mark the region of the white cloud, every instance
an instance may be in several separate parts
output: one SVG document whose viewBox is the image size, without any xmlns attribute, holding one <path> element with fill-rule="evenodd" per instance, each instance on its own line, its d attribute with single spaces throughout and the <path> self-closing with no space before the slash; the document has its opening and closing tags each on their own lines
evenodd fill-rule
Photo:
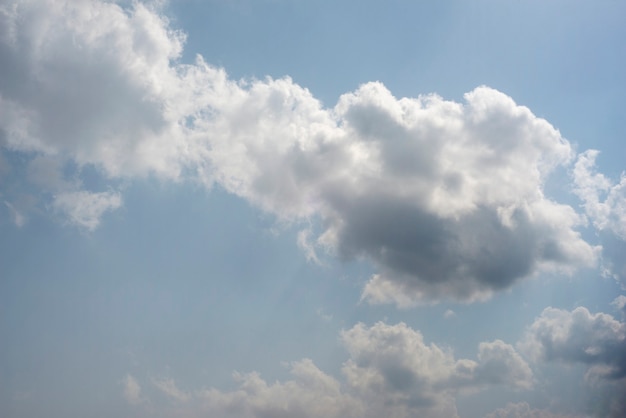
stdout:
<svg viewBox="0 0 626 418">
<path fill-rule="evenodd" d="M 286 78 L 234 82 L 222 70 L 207 65 L 200 56 L 193 65 L 180 62 L 185 35 L 173 29 L 158 9 L 135 3 L 127 9 L 109 1 L 4 1 L 0 14 L 0 60 L 6 64 L 0 72 L 0 126 L 7 148 L 74 161 L 79 168 L 92 163 L 108 178 L 158 176 L 167 179 L 199 180 L 210 187 L 215 182 L 281 219 L 314 221 L 323 228 L 320 236 L 300 236 L 300 244 L 314 260 L 314 246 L 324 248 L 344 259 L 367 258 L 380 269 L 363 291 L 363 299 L 373 303 L 394 302 L 403 306 L 449 298 L 467 300 L 484 299 L 526 277 L 550 268 L 568 272 L 594 263 L 598 249 L 586 243 L 575 229 L 584 220 L 570 207 L 545 198 L 542 185 L 555 167 L 569 164 L 573 155 L 570 145 L 550 124 L 499 91 L 482 86 L 466 94 L 464 103 L 449 102 L 435 95 L 396 99 L 381 83 L 368 83 L 341 97 L 336 107 L 327 110 L 309 91 Z M 99 224 L 99 215 L 118 206 L 114 195 L 74 190 L 58 195 L 52 206 L 68 214 L 72 222 L 92 230 Z M 64 203 L 72 196 L 91 201 L 93 210 L 74 210 Z"/>
<path fill-rule="evenodd" d="M 611 305 L 615 306 L 618 310 L 622 311 L 622 315 L 626 313 L 626 296 L 624 295 L 620 295 L 614 299 L 611 303 Z"/>
<path fill-rule="evenodd" d="M 571 207 L 546 200 L 540 188 L 551 169 L 570 160 L 571 147 L 550 125 L 496 90 L 482 87 L 466 95 L 467 105 L 445 101 L 435 95 L 412 99 L 397 99 L 379 83 L 368 83 L 355 92 L 343 96 L 333 111 L 325 111 L 309 92 L 287 80 L 254 81 L 247 90 L 240 89 L 235 99 L 202 128 L 207 132 L 207 157 L 214 172 L 208 179 L 218 181 L 229 190 L 254 202 L 259 207 L 285 218 L 318 217 L 325 229 L 316 241 L 345 259 L 367 257 L 382 269 L 365 288 L 364 299 L 373 302 L 395 302 L 402 305 L 448 297 L 467 300 L 487 298 L 493 292 L 541 270 L 555 268 L 568 271 L 594 262 L 597 250 L 584 242 L 574 227 L 584 222 Z"/>
<path fill-rule="evenodd" d="M 612 232 L 623 240 L 626 240 L 626 175 L 622 173 L 619 183 L 615 184 L 609 179 L 595 170 L 595 161 L 600 151 L 596 150 L 589 150 L 579 155 L 573 171 L 573 176 L 575 184 L 575 192 L 583 201 L 583 207 L 597 229 L 602 231 L 607 230 Z"/>
<path fill-rule="evenodd" d="M 240 384 L 239 389 L 231 392 L 223 392 L 216 389 L 210 389 L 203 391 L 199 394 L 209 415 L 224 418 L 230 417 L 235 418 L 309 418 L 326 417 L 330 418 L 353 417 L 365 417 L 367 413 L 363 407 L 362 401 L 342 392 L 340 384 L 337 380 L 318 369 L 311 360 L 306 359 L 292 364 L 291 372 L 295 379 L 282 383 L 269 384 L 254 373 L 243 375 L 237 374 L 236 377 Z"/>
<path fill-rule="evenodd" d="M 176 386 L 175 382 L 171 379 L 159 379 L 152 382 L 158 389 L 169 397 L 177 401 L 182 402 L 186 402 L 191 399 L 191 395 L 181 390 Z"/>
<path fill-rule="evenodd" d="M 214 388 L 183 392 L 169 379 L 154 382 L 165 396 L 181 401 L 171 416 L 209 416 L 223 418 L 378 418 L 382 417 L 407 418 L 414 416 L 452 418 L 457 416 L 455 396 L 459 393 L 472 393 L 492 385 L 514 389 L 528 389 L 532 382 L 532 374 L 528 366 L 510 345 L 497 340 L 479 345 L 478 360 L 455 359 L 451 351 L 442 349 L 434 344 L 425 345 L 422 335 L 404 324 L 390 325 L 380 322 L 370 327 L 360 324 L 341 333 L 341 339 L 350 356 L 342 368 L 343 379 L 338 379 L 322 371 L 308 358 L 290 364 L 291 380 L 269 383 L 257 373 L 234 374 L 239 387 L 228 392 Z"/>
<path fill-rule="evenodd" d="M 512 388 L 527 389 L 532 385 L 532 372 L 529 367 L 511 346 L 498 340 L 479 344 L 478 361 L 466 359 L 455 359 L 451 351 L 443 349 L 434 344 L 425 344 L 421 334 L 402 323 L 392 326 L 380 322 L 370 327 L 359 324 L 342 333 L 342 340 L 351 356 L 342 369 L 348 383 L 363 399 L 367 399 L 372 403 L 369 407 L 373 416 L 389 416 L 388 409 L 398 416 L 450 416 L 455 409 L 454 395 L 460 391 L 476 391 L 488 385 L 498 385 Z"/>
<path fill-rule="evenodd" d="M 93 193 L 85 191 L 79 191 L 75 192 L 65 192 L 54 196 L 53 203 L 54 209 L 66 215 L 71 224 L 84 228 L 91 231 L 97 228 L 100 222 L 100 218 L 105 212 L 117 209 L 122 206 L 122 200 L 121 195 L 117 192 L 110 191 L 97 193 Z"/>
<path fill-rule="evenodd" d="M 580 363 L 590 366 L 589 372 L 591 376 L 597 376 L 609 379 L 623 379 L 626 375 L 626 324 L 617 320 L 610 315 L 603 313 L 592 314 L 583 306 L 570 311 L 547 307 L 528 329 L 525 337 L 520 343 L 520 348 L 536 360 L 555 361 L 565 363 Z"/>
<path fill-rule="evenodd" d="M 574 191 L 582 201 L 585 212 L 599 232 L 604 247 L 602 261 L 603 273 L 622 281 L 622 286 L 626 288 L 626 265 L 623 255 L 626 250 L 626 176 L 623 172 L 618 183 L 614 182 L 600 173 L 596 171 L 595 162 L 600 151 L 594 150 L 589 150 L 579 155 L 573 170 Z"/>
<path fill-rule="evenodd" d="M 127 374 L 124 379 L 123 382 L 124 387 L 123 392 L 124 397 L 126 401 L 132 404 L 139 404 L 144 401 L 141 396 L 141 388 L 139 384 L 135 378 L 129 374 Z"/>
</svg>

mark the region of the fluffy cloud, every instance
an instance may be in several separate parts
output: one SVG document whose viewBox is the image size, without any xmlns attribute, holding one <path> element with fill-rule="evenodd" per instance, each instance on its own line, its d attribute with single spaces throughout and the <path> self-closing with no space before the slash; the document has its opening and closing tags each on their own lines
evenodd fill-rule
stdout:
<svg viewBox="0 0 626 418">
<path fill-rule="evenodd" d="M 256 82 L 238 96 L 237 103 L 207 122 L 204 128 L 211 136 L 207 157 L 215 171 L 213 177 L 231 191 L 284 218 L 318 216 L 324 228 L 316 243 L 332 250 L 345 259 L 364 257 L 374 261 L 382 271 L 365 287 L 364 300 L 405 304 L 448 296 L 466 300 L 482 298 L 544 268 L 568 269 L 594 262 L 595 250 L 581 239 L 574 229 L 582 220 L 571 207 L 546 200 L 540 188 L 553 167 L 568 162 L 571 155 L 570 145 L 548 124 L 498 91 L 482 87 L 466 95 L 466 105 L 444 100 L 436 96 L 396 99 L 381 83 L 370 83 L 343 97 L 332 111 L 324 111 L 308 92 L 288 80 Z"/>
<path fill-rule="evenodd" d="M 395 325 L 378 323 L 370 327 L 360 324 L 341 333 L 341 340 L 347 349 L 349 356 L 342 369 L 344 379 L 340 380 L 323 372 L 309 358 L 291 364 L 291 380 L 268 383 L 256 373 L 234 375 L 240 386 L 235 390 L 225 391 L 213 388 L 186 393 L 177 388 L 171 379 L 155 382 L 161 391 L 169 397 L 185 403 L 177 408 L 177 413 L 184 413 L 188 416 L 212 416 L 221 418 L 338 417 L 377 418 L 381 416 L 399 418 L 416 416 L 425 417 L 457 417 L 455 397 L 459 392 L 471 393 L 485 388 L 490 385 L 503 386 L 513 389 L 528 389 L 532 382 L 532 371 L 510 345 L 497 341 L 479 344 L 478 361 L 466 359 L 455 359 L 452 353 L 433 344 L 426 344 L 421 334 L 402 323 Z"/>
<path fill-rule="evenodd" d="M 566 271 L 594 263 L 597 250 L 582 239 L 576 229 L 583 219 L 570 207 L 544 197 L 542 186 L 555 167 L 569 164 L 573 155 L 570 145 L 550 124 L 499 91 L 482 86 L 466 94 L 464 103 L 449 102 L 435 95 L 397 99 L 380 83 L 369 83 L 342 97 L 334 108 L 324 108 L 309 91 L 287 79 L 234 81 L 199 58 L 193 65 L 179 62 L 185 35 L 173 29 L 156 8 L 137 3 L 125 9 L 116 3 L 101 1 L 4 0 L 0 2 L 0 61 L 7 63 L 0 70 L 0 141 L 7 149 L 59 159 L 59 173 L 65 163 L 96 166 L 103 176 L 112 180 L 156 175 L 165 179 L 201 181 L 209 187 L 216 183 L 282 219 L 313 222 L 320 234 L 301 234 L 300 243 L 314 260 L 316 248 L 324 248 L 344 259 L 367 258 L 380 269 L 364 289 L 363 299 L 373 303 L 394 302 L 402 306 L 448 298 L 464 300 L 484 299 L 521 279 L 547 269 Z M 98 226 L 100 215 L 121 205 L 115 193 L 81 190 L 80 185 L 55 197 L 51 207 L 68 214 L 72 223 L 91 229 Z M 81 209 L 73 210 L 68 201 L 82 201 Z"/>
<path fill-rule="evenodd" d="M 170 65 L 181 54 L 184 35 L 169 29 L 166 20 L 139 2 L 127 10 L 112 2 L 83 0 L 79 1 L 19 1 L 3 0 L 0 4 L 0 60 L 4 63 L 0 79 L 0 122 L 7 146 L 12 149 L 62 155 L 82 164 L 97 163 L 111 175 L 140 174 L 148 170 L 167 176 L 176 176 L 178 167 L 175 163 L 183 146 L 179 112 L 194 105 L 192 99 L 187 106 L 175 107 L 183 98 L 178 96 L 185 90 L 180 85 L 187 80 L 181 68 Z"/>
<path fill-rule="evenodd" d="M 203 408 L 212 416 L 223 418 L 285 418 L 289 417 L 298 418 L 308 418 L 327 417 L 331 418 L 350 417 L 362 417 L 367 416 L 362 402 L 343 392 L 340 384 L 337 380 L 318 369 L 311 360 L 306 359 L 292 364 L 291 372 L 295 379 L 285 382 L 277 382 L 270 385 L 255 373 L 243 375 L 237 374 L 236 378 L 240 384 L 239 389 L 231 392 L 223 392 L 216 389 L 210 389 L 199 392 L 198 396 L 203 401 Z"/>
<path fill-rule="evenodd" d="M 433 344 L 426 345 L 421 334 L 402 323 L 391 326 L 380 322 L 370 327 L 360 324 L 342 333 L 342 340 L 351 356 L 342 369 L 349 385 L 363 398 L 373 401 L 369 408 L 374 416 L 389 416 L 389 410 L 395 411 L 392 416 L 412 416 L 417 413 L 433 416 L 450 416 L 455 407 L 454 394 L 460 391 L 473 391 L 489 385 L 499 385 L 525 389 L 532 385 L 532 373 L 529 367 L 511 346 L 499 340 L 479 344 L 478 361 L 466 359 L 455 359 L 452 353 Z"/>
<path fill-rule="evenodd" d="M 578 307 L 572 311 L 550 308 L 546 308 L 528 329 L 525 339 L 520 343 L 520 347 L 527 352 L 536 360 L 556 361 L 566 363 L 581 363 L 590 366 L 590 375 L 603 377 L 607 379 L 623 379 L 626 375 L 626 324 L 615 319 L 610 315 L 602 313 L 591 314 L 585 307 Z"/>
</svg>

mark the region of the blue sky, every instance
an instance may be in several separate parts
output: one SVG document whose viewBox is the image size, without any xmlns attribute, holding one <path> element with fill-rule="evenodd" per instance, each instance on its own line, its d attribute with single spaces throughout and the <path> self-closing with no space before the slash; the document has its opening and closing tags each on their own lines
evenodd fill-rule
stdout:
<svg viewBox="0 0 626 418">
<path fill-rule="evenodd" d="M 243 0 L 116 1 L 0 0 L 0 415 L 4 417 L 74 416 L 266 418 L 291 417 L 622 417 L 626 411 L 626 264 L 625 125 L 621 101 L 626 93 L 624 5 L 618 1 L 470 2 Z"/>
</svg>

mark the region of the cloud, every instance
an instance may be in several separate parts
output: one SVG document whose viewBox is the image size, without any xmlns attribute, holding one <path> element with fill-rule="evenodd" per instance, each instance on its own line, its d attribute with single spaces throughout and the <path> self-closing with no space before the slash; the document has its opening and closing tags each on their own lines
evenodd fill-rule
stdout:
<svg viewBox="0 0 626 418">
<path fill-rule="evenodd" d="M 236 378 L 239 382 L 239 389 L 231 392 L 223 392 L 216 389 L 210 389 L 200 392 L 199 396 L 202 400 L 206 411 L 212 416 L 217 416 L 221 418 L 309 418 L 326 417 L 330 418 L 353 417 L 362 417 L 367 416 L 361 401 L 356 399 L 349 395 L 342 392 L 340 384 L 337 380 L 318 369 L 311 360 L 307 359 L 291 364 L 291 373 L 295 379 L 280 383 L 269 384 L 256 373 L 242 375 L 237 373 Z"/>
<path fill-rule="evenodd" d="M 161 379 L 157 380 L 154 380 L 153 383 L 161 392 L 165 394 L 169 397 L 179 402 L 186 402 L 191 399 L 191 395 L 180 390 L 172 379 Z"/>
<path fill-rule="evenodd" d="M 545 309 L 528 329 L 525 337 L 520 343 L 520 348 L 536 360 L 553 361 L 572 364 L 577 363 L 584 364 L 590 367 L 589 372 L 591 376 L 596 376 L 610 380 L 622 379 L 626 377 L 626 324 L 615 319 L 610 315 L 603 313 L 592 314 L 584 307 L 578 307 L 572 311 L 550 308 Z"/>
<path fill-rule="evenodd" d="M 571 148 L 555 129 L 501 93 L 483 86 L 466 95 L 466 105 L 444 100 L 434 95 L 411 99 L 396 99 L 381 83 L 369 83 L 342 97 L 333 111 L 325 111 L 309 93 L 288 80 L 254 82 L 225 113 L 220 114 L 204 128 L 212 137 L 208 156 L 216 172 L 213 176 L 229 190 L 284 218 L 317 216 L 325 228 L 316 241 L 345 259 L 364 257 L 374 262 L 382 271 L 369 282 L 362 297 L 367 301 L 405 304 L 448 297 L 465 300 L 486 299 L 489 295 L 539 271 L 553 268 L 567 270 L 594 263 L 596 250 L 583 241 L 574 228 L 583 221 L 571 207 L 545 199 L 540 188 L 551 169 L 570 160 Z"/>
<path fill-rule="evenodd" d="M 604 274 L 616 278 L 626 289 L 626 266 L 623 255 L 626 250 L 626 174 L 622 172 L 619 183 L 614 182 L 596 170 L 596 160 L 599 154 L 598 150 L 587 150 L 579 155 L 572 173 L 574 182 L 574 191 L 582 201 L 585 212 L 599 233 L 603 246 L 602 262 Z"/>
<path fill-rule="evenodd" d="M 80 191 L 76 192 L 68 192 L 55 195 L 52 204 L 54 209 L 66 215 L 71 224 L 84 228 L 91 231 L 97 228 L 100 222 L 100 218 L 105 212 L 117 209 L 122 206 L 122 200 L 121 195 L 117 192 L 110 191 L 97 193 L 93 193 L 85 191 Z"/>
<path fill-rule="evenodd" d="M 532 372 L 529 367 L 511 346 L 498 340 L 479 344 L 478 361 L 466 359 L 455 359 L 452 353 L 433 344 L 425 344 L 421 333 L 403 324 L 389 325 L 380 322 L 370 327 L 360 324 L 342 333 L 342 340 L 350 355 L 342 370 L 350 387 L 358 393 L 361 398 L 370 400 L 372 416 L 411 416 L 425 414 L 429 416 L 450 416 L 455 409 L 454 395 L 460 391 L 472 392 L 490 385 L 507 386 L 511 388 L 526 389 L 532 385 Z"/>
<path fill-rule="evenodd" d="M 533 372 L 510 345 L 497 341 L 479 344 L 478 361 L 466 359 L 455 359 L 451 351 L 443 349 L 434 344 L 424 344 L 422 334 L 404 324 L 390 325 L 380 322 L 369 327 L 359 324 L 341 333 L 341 340 L 350 355 L 342 368 L 343 379 L 339 379 L 322 371 L 308 358 L 290 364 L 291 379 L 269 383 L 256 372 L 246 374 L 236 373 L 237 389 L 227 391 L 211 388 L 182 393 L 170 378 L 154 382 L 164 395 L 182 402 L 174 412 L 186 416 L 208 416 L 224 418 L 349 418 L 378 418 L 382 416 L 398 418 L 421 417 L 457 417 L 455 396 L 460 393 L 469 394 L 490 386 L 507 387 L 513 390 L 530 388 Z"/>
<path fill-rule="evenodd" d="M 97 163 L 111 175 L 140 174 L 148 170 L 170 177 L 177 175 L 177 166 L 169 159 L 178 157 L 177 147 L 181 146 L 180 126 L 177 119 L 178 109 L 170 107 L 185 77 L 177 72 L 178 68 L 169 64 L 181 55 L 184 37 L 181 33 L 169 29 L 166 19 L 138 2 L 126 10 L 111 1 L 4 1 L 0 12 L 0 59 L 4 63 L 0 83 L 0 123 L 10 149 L 63 155 L 81 164 Z"/>
<path fill-rule="evenodd" d="M 131 404 L 139 404 L 144 401 L 141 396 L 141 388 L 139 384 L 135 378 L 129 374 L 127 374 L 123 381 L 124 388 L 123 393 L 125 399 Z"/>
<path fill-rule="evenodd" d="M 579 415 L 565 415 L 553 413 L 547 410 L 537 409 L 532 408 L 527 402 L 521 402 L 517 403 L 509 403 L 503 408 L 498 409 L 485 416 L 485 418 L 583 418 Z"/>
<path fill-rule="evenodd" d="M 14 205 L 7 201 L 4 201 L 5 206 L 6 206 L 10 213 L 13 222 L 17 227 L 21 227 L 26 224 L 27 219 L 25 215 L 20 211 L 16 209 Z"/>
<path fill-rule="evenodd" d="M 626 296 L 624 295 L 620 295 L 614 299 L 611 303 L 611 305 L 616 307 L 618 310 L 622 312 L 622 315 L 626 314 Z"/>
<path fill-rule="evenodd" d="M 575 187 L 574 191 L 582 200 L 586 214 L 590 217 L 595 227 L 601 231 L 610 231 L 621 239 L 626 241 L 626 174 L 622 173 L 619 183 L 615 184 L 609 179 L 595 170 L 595 161 L 600 151 L 594 150 L 588 150 L 578 156 L 573 172 Z"/>
<path fill-rule="evenodd" d="M 379 82 L 368 83 L 342 96 L 335 107 L 326 108 L 307 90 L 288 78 L 232 81 L 223 70 L 209 65 L 199 56 L 192 65 L 179 62 L 186 35 L 172 28 L 158 7 L 137 2 L 126 8 L 113 1 L 4 1 L 0 7 L 0 60 L 6 64 L 0 70 L 0 136 L 5 148 L 36 158 L 43 156 L 81 167 L 95 166 L 106 180 L 143 178 L 151 175 L 174 181 L 200 181 L 208 187 L 217 184 L 281 219 L 314 224 L 319 234 L 304 232 L 298 240 L 313 261 L 318 247 L 345 259 L 366 258 L 379 269 L 364 289 L 362 300 L 406 306 L 445 299 L 482 300 L 522 279 L 546 270 L 569 271 L 594 264 L 598 250 L 584 241 L 576 229 L 584 220 L 569 206 L 547 199 L 542 186 L 555 168 L 569 165 L 574 154 L 569 143 L 547 122 L 499 91 L 482 86 L 466 94 L 462 104 L 433 95 L 397 99 Z M 71 223 L 90 229 L 98 227 L 101 214 L 121 206 L 119 194 L 82 189 L 79 181 L 73 190 L 55 191 L 51 208 L 68 215 Z M 52 185 L 34 181 L 44 190 Z M 80 202 L 80 209 L 74 209 L 69 203 Z M 39 164 L 39 173 L 51 168 Z"/>
<path fill-rule="evenodd" d="M 449 309 L 448 309 L 444 312 L 443 316 L 445 319 L 449 319 L 454 318 L 457 316 L 455 312 L 453 310 Z"/>
</svg>

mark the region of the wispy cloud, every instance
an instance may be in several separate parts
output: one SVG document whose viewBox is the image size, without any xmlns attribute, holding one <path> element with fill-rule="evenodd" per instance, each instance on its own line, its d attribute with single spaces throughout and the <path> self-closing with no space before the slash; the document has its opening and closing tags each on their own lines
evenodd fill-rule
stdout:
<svg viewBox="0 0 626 418">
<path fill-rule="evenodd" d="M 141 394 L 141 388 L 139 384 L 135 378 L 128 373 L 123 380 L 123 394 L 126 401 L 134 405 L 142 403 L 143 401 Z"/>
</svg>

